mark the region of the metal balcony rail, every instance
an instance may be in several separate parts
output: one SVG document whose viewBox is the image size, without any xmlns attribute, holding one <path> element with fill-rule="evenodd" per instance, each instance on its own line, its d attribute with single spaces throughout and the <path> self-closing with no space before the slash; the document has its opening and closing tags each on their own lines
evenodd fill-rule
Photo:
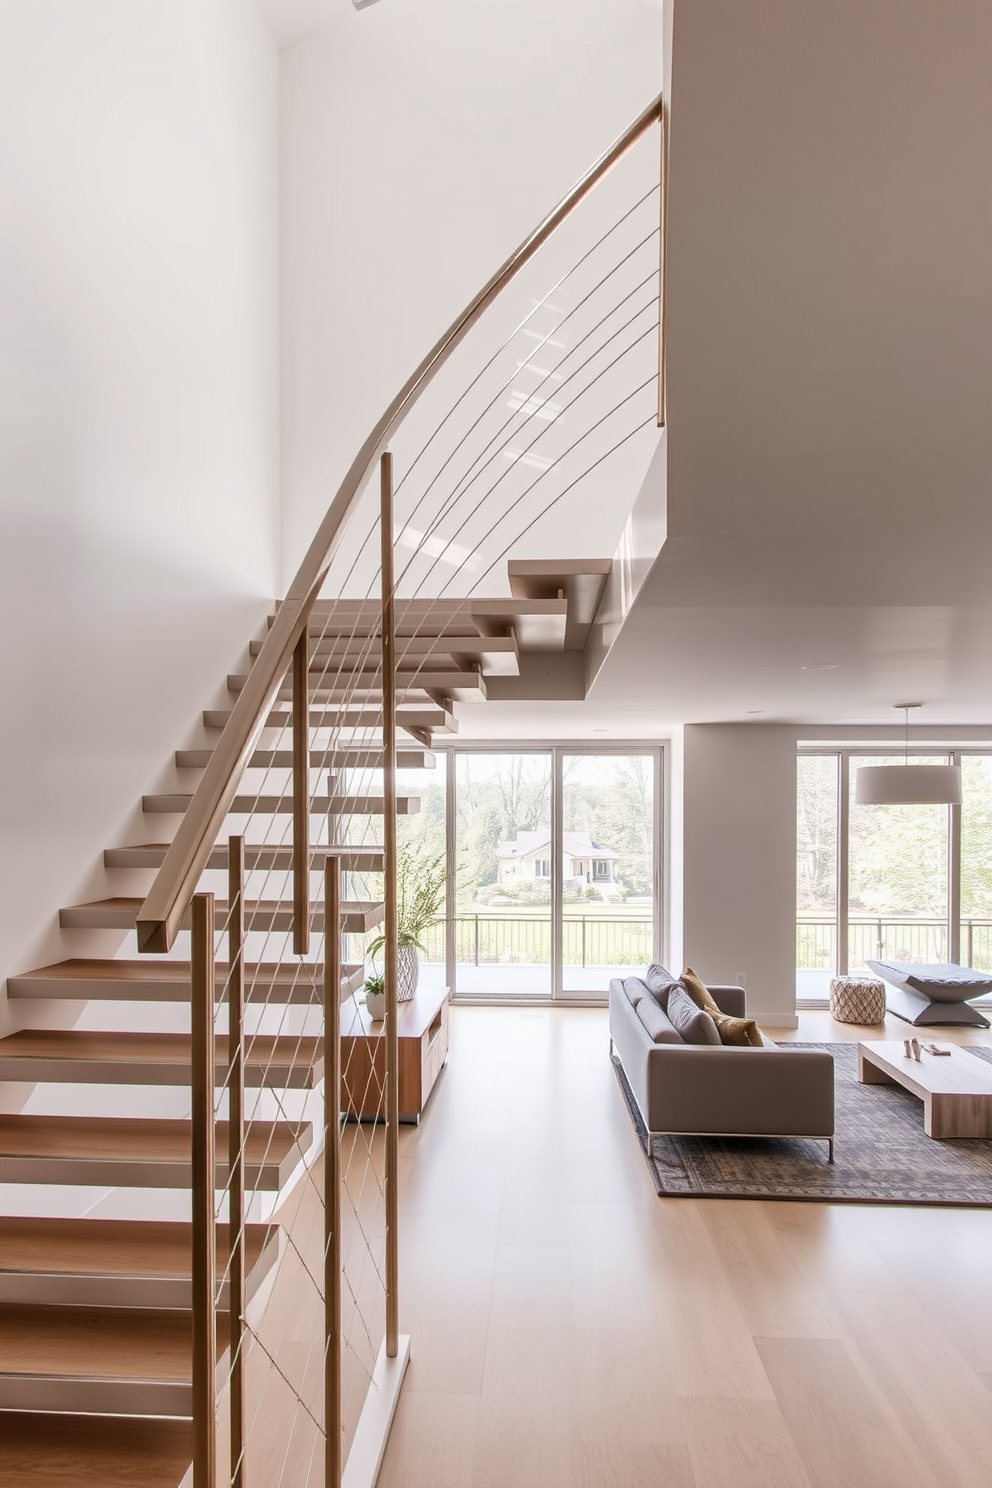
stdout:
<svg viewBox="0 0 992 1488">
<path fill-rule="evenodd" d="M 898 917 L 857 915 L 849 917 L 849 966 L 863 966 L 870 959 L 891 959 L 933 964 L 948 960 L 949 930 L 947 917 Z M 799 970 L 830 970 L 836 966 L 837 927 L 835 919 L 806 915 L 797 918 L 797 944 L 796 965 Z M 964 917 L 960 921 L 962 964 L 981 970 L 992 970 L 992 918 Z"/>
</svg>

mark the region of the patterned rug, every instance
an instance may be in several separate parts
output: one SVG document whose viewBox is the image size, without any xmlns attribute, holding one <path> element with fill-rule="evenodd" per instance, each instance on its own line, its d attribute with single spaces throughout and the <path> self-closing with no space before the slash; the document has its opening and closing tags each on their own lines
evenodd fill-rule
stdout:
<svg viewBox="0 0 992 1488">
<path fill-rule="evenodd" d="M 835 1059 L 835 1164 L 829 1166 L 824 1140 L 655 1136 L 653 1158 L 648 1158 L 645 1126 L 618 1059 L 613 1055 L 614 1068 L 659 1196 L 714 1197 L 992 1207 L 992 1140 L 968 1139 L 933 1141 L 923 1131 L 921 1101 L 898 1086 L 864 1086 L 857 1081 L 857 1049 L 854 1043 L 790 1045 L 784 1047 L 826 1049 Z M 973 1048 L 969 1051 L 992 1063 L 991 1049 Z"/>
</svg>

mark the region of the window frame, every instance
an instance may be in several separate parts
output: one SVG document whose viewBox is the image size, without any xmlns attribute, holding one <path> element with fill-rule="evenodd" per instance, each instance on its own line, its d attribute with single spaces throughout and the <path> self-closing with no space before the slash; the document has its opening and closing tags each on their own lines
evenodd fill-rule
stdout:
<svg viewBox="0 0 992 1488">
<path fill-rule="evenodd" d="M 670 874 L 666 871 L 669 848 L 669 742 L 631 739 L 602 741 L 578 740 L 550 740 L 480 739 L 433 743 L 432 753 L 446 755 L 446 894 L 445 977 L 453 1002 L 480 1002 L 519 1003 L 531 1006 L 559 1003 L 565 1005 L 606 1005 L 607 989 L 590 993 L 568 990 L 563 987 L 562 940 L 564 847 L 560 825 L 562 818 L 562 762 L 565 756 L 646 756 L 652 760 L 653 815 L 652 826 L 653 863 L 652 882 L 653 919 L 652 960 L 664 961 L 668 935 Z M 457 756 L 471 753 L 550 754 L 552 758 L 551 793 L 551 903 L 552 948 L 550 994 L 467 994 L 458 992 L 455 965 L 455 882 L 457 815 Z"/>
<path fill-rule="evenodd" d="M 807 756 L 831 756 L 837 761 L 837 853 L 835 926 L 837 951 L 836 976 L 848 975 L 850 966 L 849 905 L 850 881 L 849 857 L 850 797 L 851 760 L 889 757 L 905 752 L 894 743 L 887 745 L 797 745 L 797 758 Z M 961 938 L 962 806 L 948 806 L 948 845 L 947 943 L 949 961 L 961 964 Z M 960 766 L 964 756 L 992 756 L 992 746 L 943 745 L 939 740 L 926 740 L 909 745 L 909 759 L 938 755 L 945 757 L 948 763 Z"/>
</svg>

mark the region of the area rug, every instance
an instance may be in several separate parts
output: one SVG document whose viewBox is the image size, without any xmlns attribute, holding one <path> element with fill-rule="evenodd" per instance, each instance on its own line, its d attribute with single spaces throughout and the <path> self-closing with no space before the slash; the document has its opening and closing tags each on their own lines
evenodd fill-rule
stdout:
<svg viewBox="0 0 992 1488">
<path fill-rule="evenodd" d="M 992 1207 L 992 1140 L 962 1139 L 935 1141 L 924 1135 L 922 1101 L 897 1086 L 865 1086 L 857 1081 L 857 1049 L 854 1043 L 836 1044 L 787 1044 L 786 1048 L 826 1049 L 835 1060 L 835 1164 L 826 1161 L 826 1142 L 803 1139 L 655 1136 L 653 1158 L 648 1157 L 646 1128 L 617 1056 L 613 1055 L 614 1068 L 658 1194 L 664 1197 L 723 1197 L 888 1204 Z M 992 1049 L 973 1048 L 969 1051 L 992 1063 Z"/>
</svg>

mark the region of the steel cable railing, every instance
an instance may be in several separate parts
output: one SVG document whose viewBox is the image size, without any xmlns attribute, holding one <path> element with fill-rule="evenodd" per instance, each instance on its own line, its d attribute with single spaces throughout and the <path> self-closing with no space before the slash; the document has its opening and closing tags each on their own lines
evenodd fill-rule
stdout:
<svg viewBox="0 0 992 1488">
<path fill-rule="evenodd" d="M 444 717 L 451 703 L 438 679 L 472 646 L 445 635 L 501 563 L 543 519 L 657 422 L 664 369 L 644 362 L 663 321 L 663 269 L 646 261 L 663 250 L 663 231 L 640 220 L 661 203 L 656 181 L 577 254 L 479 363 L 473 338 L 483 331 L 482 315 L 616 164 L 663 116 L 660 98 L 646 111 L 484 289 L 415 373 L 360 451 L 245 677 L 221 738 L 139 917 L 139 947 L 148 952 L 171 947 L 193 895 L 199 1065 L 221 1073 L 208 1094 L 197 1093 L 194 1132 L 205 1152 L 204 1124 L 227 1116 L 228 1157 L 216 1176 L 198 1170 L 196 1215 L 199 1268 L 213 1277 L 197 1291 L 197 1488 L 216 1481 L 217 1450 L 206 1415 L 215 1416 L 203 1360 L 214 1347 L 201 1312 L 228 1297 L 232 1311 L 231 1352 L 221 1375 L 231 1443 L 228 1482 L 339 1483 L 369 1391 L 398 1387 L 384 1364 L 403 1355 L 397 1324 L 398 1136 L 395 880 L 396 728 L 405 722 L 423 744 L 431 732 L 412 715 Z M 353 1037 L 341 1068 L 340 1009 L 365 963 L 362 928 L 375 923 L 384 900 L 388 1001 L 382 1063 Z M 259 1223 L 278 1231 L 280 1260 L 264 1285 L 246 1273 L 246 1225 Z M 203 889 L 216 873 L 221 830 L 232 833 L 227 901 L 216 899 L 213 930 Z M 381 505 L 368 488 L 377 462 L 394 436 L 402 469 L 393 490 L 390 457 L 383 456 Z M 210 1236 L 227 1215 L 230 1243 L 218 1266 L 209 1262 Z M 455 367 L 458 347 L 477 358 L 470 375 Z M 453 395 L 443 393 L 443 369 L 460 371 Z M 349 1110 L 387 1118 L 345 1123 Z M 419 398 L 426 426 L 408 418 Z M 216 1034 L 216 1060 L 202 1054 Z"/>
</svg>

